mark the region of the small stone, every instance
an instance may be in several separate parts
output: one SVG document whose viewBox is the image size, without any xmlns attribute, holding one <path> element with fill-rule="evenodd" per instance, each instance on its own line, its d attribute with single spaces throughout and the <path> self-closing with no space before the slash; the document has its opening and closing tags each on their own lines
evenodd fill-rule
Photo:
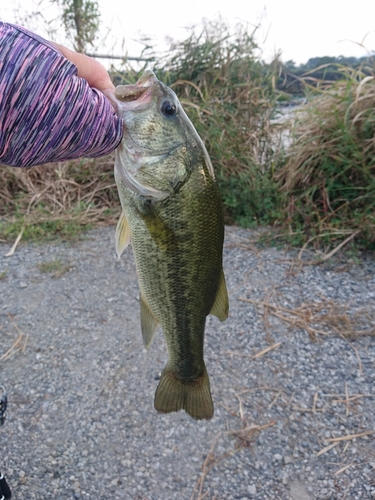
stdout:
<svg viewBox="0 0 375 500">
<path fill-rule="evenodd" d="M 290 494 L 293 500 L 312 500 L 309 494 L 308 493 L 306 488 L 303 483 L 297 480 L 294 480 L 291 484 L 290 490 Z"/>
<path fill-rule="evenodd" d="M 287 455 L 285 456 L 284 457 L 284 463 L 287 464 L 291 463 L 293 462 L 293 458 L 291 456 Z"/>
<path fill-rule="evenodd" d="M 256 486 L 254 484 L 247 486 L 247 492 L 251 495 L 255 495 L 256 493 Z"/>
<path fill-rule="evenodd" d="M 79 492 L 80 490 L 80 485 L 78 481 L 77 481 L 73 483 L 73 489 L 75 492 Z"/>
<path fill-rule="evenodd" d="M 19 287 L 22 288 L 27 288 L 28 285 L 26 285 L 28 284 L 24 282 L 20 282 Z"/>
<path fill-rule="evenodd" d="M 280 461 L 281 461 L 283 457 L 282 456 L 281 454 L 275 454 L 274 457 L 275 460 Z"/>
</svg>

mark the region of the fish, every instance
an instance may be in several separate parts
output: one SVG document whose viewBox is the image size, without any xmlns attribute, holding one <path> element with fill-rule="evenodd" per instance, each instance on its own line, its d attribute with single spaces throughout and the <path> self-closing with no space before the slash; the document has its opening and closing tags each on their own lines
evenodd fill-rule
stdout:
<svg viewBox="0 0 375 500">
<path fill-rule="evenodd" d="M 218 185 L 208 153 L 201 139 L 182 107 L 174 91 L 159 80 L 151 70 L 147 70 L 135 84 L 117 86 L 115 90 L 115 104 L 124 124 L 123 138 L 115 154 L 115 178 L 122 208 L 122 212 L 116 228 L 116 251 L 119 257 L 128 245 L 132 244 L 140 291 L 140 322 L 144 345 L 147 349 L 151 344 L 158 326 L 160 325 L 167 345 L 168 359 L 155 392 L 154 407 L 160 414 L 183 410 L 194 419 L 212 419 L 214 411 L 209 378 L 204 360 L 204 338 L 206 318 L 210 313 L 223 322 L 228 316 L 229 304 L 222 259 L 224 232 L 223 209 Z"/>
</svg>

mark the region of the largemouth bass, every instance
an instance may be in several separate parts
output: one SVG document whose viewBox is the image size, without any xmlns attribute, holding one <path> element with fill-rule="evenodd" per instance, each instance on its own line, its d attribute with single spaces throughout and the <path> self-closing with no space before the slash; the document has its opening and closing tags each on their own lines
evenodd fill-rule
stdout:
<svg viewBox="0 0 375 500">
<path fill-rule="evenodd" d="M 173 91 L 158 80 L 152 71 L 146 71 L 136 84 L 117 87 L 115 91 L 119 116 L 124 120 L 124 138 L 116 151 L 115 176 L 123 212 L 116 229 L 116 249 L 119 257 L 131 240 L 139 280 L 141 328 L 145 347 L 149 347 L 159 324 L 166 339 L 169 357 L 156 390 L 154 405 L 157 412 L 168 413 L 183 409 L 194 419 L 211 419 L 214 412 L 208 376 L 203 358 L 206 315 L 211 313 L 223 321 L 228 317 L 228 299 L 222 264 L 224 229 L 221 199 L 211 163 L 204 145 Z"/>
</svg>

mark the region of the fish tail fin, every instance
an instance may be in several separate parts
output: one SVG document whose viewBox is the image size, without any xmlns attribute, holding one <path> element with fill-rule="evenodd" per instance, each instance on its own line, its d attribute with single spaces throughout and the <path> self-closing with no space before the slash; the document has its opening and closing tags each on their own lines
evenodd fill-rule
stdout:
<svg viewBox="0 0 375 500">
<path fill-rule="evenodd" d="M 165 413 L 176 412 L 183 409 L 193 418 L 199 420 L 204 419 L 208 420 L 212 418 L 214 411 L 210 388 L 210 384 L 208 374 L 205 366 L 202 375 L 192 381 L 187 382 L 177 378 L 171 370 L 167 367 L 163 370 L 159 384 L 156 390 L 154 404 L 155 408 L 158 412 Z"/>
</svg>

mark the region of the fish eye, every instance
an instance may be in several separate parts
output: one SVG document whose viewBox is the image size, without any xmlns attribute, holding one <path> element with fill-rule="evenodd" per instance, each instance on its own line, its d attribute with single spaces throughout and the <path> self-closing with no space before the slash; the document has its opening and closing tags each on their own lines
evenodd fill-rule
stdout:
<svg viewBox="0 0 375 500">
<path fill-rule="evenodd" d="M 176 105 L 172 102 L 168 100 L 166 100 L 162 102 L 161 107 L 161 111 L 163 115 L 167 117 L 171 117 L 175 115 L 177 110 Z"/>
</svg>

